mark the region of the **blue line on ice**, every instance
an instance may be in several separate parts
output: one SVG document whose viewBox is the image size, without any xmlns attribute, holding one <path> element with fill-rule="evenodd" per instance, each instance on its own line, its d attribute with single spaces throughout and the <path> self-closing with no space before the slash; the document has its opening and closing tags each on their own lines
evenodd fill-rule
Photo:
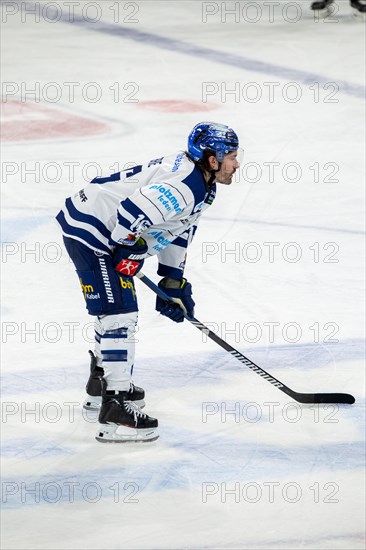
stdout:
<svg viewBox="0 0 366 550">
<path fill-rule="evenodd" d="M 115 24 L 100 21 L 96 22 L 89 22 L 84 18 L 75 14 L 71 23 L 68 14 L 64 13 L 60 19 L 61 22 L 78 25 L 85 29 L 154 46 L 158 48 L 199 58 L 216 63 L 232 66 L 251 72 L 259 73 L 302 83 L 304 85 L 311 85 L 315 82 L 324 85 L 334 82 L 338 84 L 340 91 L 346 94 L 364 100 L 365 90 L 363 86 L 305 71 L 256 60 L 222 51 L 199 46 L 194 44 L 126 27 L 121 27 Z M 34 6 L 30 1 L 27 5 Z"/>
<path fill-rule="evenodd" d="M 74 451 L 69 448 L 63 447 L 56 445 L 51 441 L 47 441 L 43 438 L 38 440 L 35 437 L 29 438 L 16 438 L 5 441 L 2 442 L 1 449 L 1 453 L 4 458 L 23 459 L 28 460 L 34 458 L 38 459 L 43 455 L 49 456 L 70 455 L 75 455 Z M 21 424 L 25 427 L 25 422 Z"/>
<path fill-rule="evenodd" d="M 75 502 L 83 499 L 82 490 L 87 484 L 94 483 L 100 487 L 101 497 L 113 499 L 112 485 L 118 483 L 121 488 L 126 483 L 136 483 L 139 489 L 136 497 L 143 498 L 144 491 L 151 492 L 163 491 L 171 489 L 198 489 L 202 483 L 244 483 L 270 480 L 284 483 L 306 473 L 315 481 L 320 475 L 322 480 L 329 481 L 333 472 L 343 470 L 351 471 L 363 469 L 363 459 L 364 443 L 360 441 L 345 442 L 314 446 L 291 446 L 285 447 L 226 437 L 219 433 L 205 434 L 182 429 L 175 426 L 164 426 L 159 430 L 163 439 L 152 446 L 163 444 L 185 454 L 183 458 L 168 460 L 164 451 L 161 462 L 148 462 L 149 453 L 146 449 L 146 462 L 139 464 L 132 463 L 125 467 L 105 467 L 98 469 L 89 468 L 82 459 L 79 472 L 30 476 L 25 473 L 3 479 L 3 508 L 13 509 L 21 507 L 48 504 L 47 499 L 42 497 L 40 503 L 35 502 L 34 495 L 29 494 L 22 498 L 21 483 L 30 490 L 37 482 L 41 494 L 46 484 L 51 484 L 47 491 L 48 499 L 59 497 L 59 502 L 69 502 L 69 489 L 67 483 L 75 482 Z M 19 489 L 15 494 L 4 499 L 9 484 L 14 484 Z M 99 460 L 93 460 L 93 453 L 89 453 L 88 466 L 94 466 Z"/>
<path fill-rule="evenodd" d="M 153 357 L 141 358 L 134 372 L 139 382 L 151 390 L 173 387 L 181 387 L 186 385 L 194 376 L 195 384 L 217 384 L 221 383 L 220 372 L 224 375 L 228 372 L 239 371 L 250 373 L 249 369 L 243 366 L 233 358 L 219 350 L 215 353 L 187 355 L 181 358 L 173 357 Z M 363 359 L 365 348 L 365 341 L 361 339 L 352 339 L 336 343 L 329 344 L 320 343 L 288 344 L 276 346 L 272 344 L 267 347 L 250 348 L 244 344 L 233 344 L 241 351 L 256 363 L 275 375 L 274 370 L 280 368 L 313 369 L 337 362 L 345 363 Z M 58 392 L 80 388 L 81 396 L 89 373 L 89 356 L 85 354 L 85 364 L 76 370 L 75 366 L 54 368 L 54 360 L 49 368 L 27 370 L 7 373 L 1 377 L 2 391 L 3 395 L 20 395 L 34 393 L 49 393 L 51 401 Z M 184 369 L 177 367 L 177 362 L 184 364 Z M 158 373 L 155 365 L 159 365 Z M 332 391 L 336 391 L 336 387 L 332 387 Z"/>
</svg>

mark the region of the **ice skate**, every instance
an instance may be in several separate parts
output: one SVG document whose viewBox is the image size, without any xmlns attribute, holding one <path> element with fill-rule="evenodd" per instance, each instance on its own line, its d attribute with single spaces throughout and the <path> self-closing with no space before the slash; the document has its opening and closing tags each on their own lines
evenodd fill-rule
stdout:
<svg viewBox="0 0 366 550">
<path fill-rule="evenodd" d="M 89 350 L 90 358 L 91 356 L 90 369 L 90 375 L 86 387 L 86 391 L 87 395 L 82 406 L 86 410 L 96 410 L 100 409 L 102 401 L 102 394 L 103 378 L 104 372 L 103 368 L 97 366 L 97 360 L 93 352 Z M 131 383 L 129 392 L 128 393 L 128 399 L 134 402 L 139 408 L 143 408 L 145 405 L 144 396 L 145 398 L 145 393 L 143 389 Z"/>
<path fill-rule="evenodd" d="M 99 415 L 99 426 L 96 435 L 96 439 L 101 442 L 117 443 L 154 441 L 159 437 L 157 429 L 158 425 L 157 419 L 150 417 L 142 412 L 135 402 L 129 400 L 129 393 L 125 392 L 105 391 Z"/>
<path fill-rule="evenodd" d="M 331 15 L 332 11 L 331 6 L 334 2 L 334 0 L 317 0 L 311 3 L 311 9 L 314 11 L 320 12 L 319 13 L 322 17 L 326 17 L 330 15 Z"/>
<path fill-rule="evenodd" d="M 350 5 L 351 5 L 354 17 L 362 21 L 366 21 L 366 0 L 350 0 Z"/>
</svg>

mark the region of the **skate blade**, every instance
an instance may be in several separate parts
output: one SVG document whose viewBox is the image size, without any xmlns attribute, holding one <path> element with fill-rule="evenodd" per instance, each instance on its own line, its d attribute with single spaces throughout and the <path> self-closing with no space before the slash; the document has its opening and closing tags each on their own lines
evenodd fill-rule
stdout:
<svg viewBox="0 0 366 550">
<path fill-rule="evenodd" d="M 86 410 L 90 410 L 95 411 L 100 409 L 101 405 L 101 401 L 99 402 L 95 400 L 86 399 L 84 402 L 83 407 Z M 142 400 L 132 401 L 141 409 L 145 407 L 145 402 L 142 398 Z"/>
<path fill-rule="evenodd" d="M 104 424 L 99 426 L 99 429 L 95 437 L 97 441 L 102 442 L 111 443 L 142 442 L 149 442 L 154 441 L 159 438 L 159 434 L 157 432 L 157 428 L 137 429 L 125 426 L 112 424 Z"/>
<path fill-rule="evenodd" d="M 83 408 L 86 410 L 99 410 L 101 406 L 102 398 L 101 396 L 92 396 L 88 395 L 85 399 L 83 404 Z"/>
<path fill-rule="evenodd" d="M 118 439 L 120 440 L 114 439 L 115 440 L 105 439 L 101 438 L 97 436 L 94 438 L 99 442 L 109 444 L 132 443 L 148 443 L 156 441 L 161 436 L 157 435 L 156 437 L 149 439 L 139 439 L 131 440 L 133 439 L 128 440 L 124 439 L 125 440 Z"/>
<path fill-rule="evenodd" d="M 100 404 L 96 404 L 84 403 L 83 405 L 83 409 L 89 411 L 97 411 L 99 410 L 101 406 Z"/>
</svg>

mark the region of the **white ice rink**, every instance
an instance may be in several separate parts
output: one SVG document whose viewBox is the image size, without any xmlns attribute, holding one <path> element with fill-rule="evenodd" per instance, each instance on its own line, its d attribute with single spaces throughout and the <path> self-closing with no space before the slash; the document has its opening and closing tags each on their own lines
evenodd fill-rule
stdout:
<svg viewBox="0 0 366 550">
<path fill-rule="evenodd" d="M 364 131 L 365 24 L 352 16 L 348 1 L 339 1 L 332 16 L 315 21 L 308 2 L 93 1 L 57 2 L 2 2 L 2 356 L 2 549 L 175 549 L 364 549 L 364 322 L 363 311 Z M 54 218 L 66 198 L 99 173 L 107 176 L 130 163 L 138 163 L 186 148 L 186 135 L 200 120 L 213 120 L 234 126 L 246 154 L 239 175 L 230 187 L 218 186 L 218 199 L 202 220 L 189 252 L 186 273 L 193 286 L 197 318 L 288 386 L 300 392 L 350 392 L 357 398 L 354 406 L 301 406 L 210 342 L 188 322 L 178 326 L 154 312 L 154 295 L 137 281 L 140 315 L 134 382 L 146 389 L 146 411 L 159 419 L 160 439 L 150 444 L 102 445 L 95 440 L 96 415 L 81 412 L 93 333 L 74 271 L 64 252 L 60 232 Z M 144 272 L 157 282 L 155 258 L 145 264 Z"/>
</svg>

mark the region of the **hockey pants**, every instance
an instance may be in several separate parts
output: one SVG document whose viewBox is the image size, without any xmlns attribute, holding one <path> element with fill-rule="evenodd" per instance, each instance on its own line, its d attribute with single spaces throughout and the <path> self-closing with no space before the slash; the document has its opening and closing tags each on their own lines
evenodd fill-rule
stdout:
<svg viewBox="0 0 366 550">
<path fill-rule="evenodd" d="M 135 347 L 134 335 L 136 328 L 138 313 L 138 307 L 133 279 L 126 276 L 122 276 L 113 269 L 113 256 L 92 250 L 80 242 L 64 236 L 66 249 L 75 266 L 88 312 L 95 317 L 95 352 L 98 366 L 104 368 L 104 378 L 107 383 L 107 388 L 111 390 L 129 391 L 134 361 Z"/>
</svg>

